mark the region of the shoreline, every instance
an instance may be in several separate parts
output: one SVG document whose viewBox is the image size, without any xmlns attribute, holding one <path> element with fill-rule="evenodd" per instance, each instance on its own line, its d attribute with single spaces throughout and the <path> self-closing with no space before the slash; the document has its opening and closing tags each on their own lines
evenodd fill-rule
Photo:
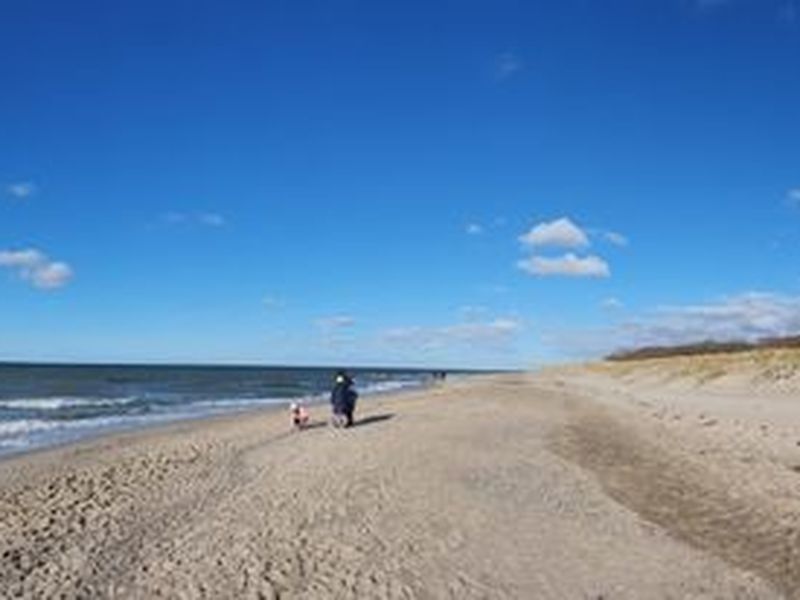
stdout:
<svg viewBox="0 0 800 600">
<path fill-rule="evenodd" d="M 138 424 L 122 425 L 105 429 L 100 428 L 81 437 L 39 445 L 16 451 L 8 451 L 0 452 L 0 465 L 7 461 L 26 458 L 33 455 L 55 451 L 69 451 L 72 447 L 91 446 L 96 442 L 113 442 L 115 437 L 124 438 L 151 433 L 159 435 L 167 435 L 170 430 L 182 430 L 192 425 L 201 426 L 217 422 L 284 413 L 290 403 L 299 400 L 296 398 L 286 398 L 284 402 L 211 413 L 182 416 Z M 396 390 L 368 393 L 360 397 L 359 402 L 371 402 L 377 399 L 399 399 L 406 395 L 424 391 L 436 385 L 428 383 Z M 328 406 L 328 399 L 321 395 L 312 399 L 305 397 L 299 399 L 305 401 L 306 406 L 316 409 Z M 453 378 L 454 384 L 457 378 Z"/>
<path fill-rule="evenodd" d="M 136 432 L 213 419 L 264 412 L 268 413 L 285 410 L 291 402 L 301 401 L 311 408 L 328 404 L 327 393 L 313 396 L 289 397 L 282 399 L 276 398 L 262 404 L 253 406 L 234 406 L 228 409 L 221 407 L 217 409 L 198 410 L 194 413 L 190 412 L 159 415 L 153 415 L 148 418 L 132 417 L 130 421 L 107 426 L 98 426 L 72 436 L 66 435 L 64 440 L 56 438 L 52 441 L 43 441 L 33 445 L 17 449 L 0 449 L 0 462 L 38 452 L 67 447 L 74 444 L 81 444 L 109 436 L 131 434 Z M 368 387 L 360 397 L 361 401 L 369 402 L 376 398 L 423 390 L 436 384 L 431 382 L 421 382 L 387 390 L 372 390 Z M 78 426 L 82 423 L 78 420 L 70 422 Z M 179 405 L 178 408 L 194 408 L 189 406 L 184 407 Z M 458 380 L 454 376 L 453 381 Z"/>
</svg>

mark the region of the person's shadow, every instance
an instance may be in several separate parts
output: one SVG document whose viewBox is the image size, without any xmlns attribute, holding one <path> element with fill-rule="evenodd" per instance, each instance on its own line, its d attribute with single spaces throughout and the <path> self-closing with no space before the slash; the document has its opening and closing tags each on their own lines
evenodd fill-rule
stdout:
<svg viewBox="0 0 800 600">
<path fill-rule="evenodd" d="M 383 422 L 392 419 L 395 415 L 391 413 L 386 413 L 369 416 L 362 419 L 356 419 L 350 428 L 358 427 Z M 312 430 L 329 427 L 330 425 L 329 421 L 325 420 L 318 420 L 316 421 L 312 421 L 303 427 L 302 431 Z"/>
<path fill-rule="evenodd" d="M 392 419 L 395 415 L 391 413 L 386 413 L 382 414 L 379 414 L 366 417 L 362 419 L 356 419 L 351 427 L 359 427 L 382 422 Z"/>
</svg>

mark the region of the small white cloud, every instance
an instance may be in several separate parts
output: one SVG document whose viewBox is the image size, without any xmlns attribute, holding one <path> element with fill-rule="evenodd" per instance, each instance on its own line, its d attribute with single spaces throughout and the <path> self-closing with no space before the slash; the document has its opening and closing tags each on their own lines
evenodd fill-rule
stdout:
<svg viewBox="0 0 800 600">
<path fill-rule="evenodd" d="M 56 289 L 64 286 L 73 278 L 73 270 L 69 265 L 63 262 L 51 262 L 45 264 L 31 272 L 31 280 L 34 286 L 46 290 Z"/>
<path fill-rule="evenodd" d="M 347 315 L 337 315 L 333 316 L 325 317 L 316 320 L 316 324 L 319 328 L 328 331 L 340 330 L 353 327 L 356 323 L 356 319 L 351 316 Z"/>
<path fill-rule="evenodd" d="M 159 220 L 162 224 L 171 226 L 196 225 L 215 228 L 224 227 L 227 223 L 226 219 L 221 215 L 217 213 L 207 212 L 191 213 L 174 211 L 170 211 L 161 215 Z"/>
<path fill-rule="evenodd" d="M 41 252 L 35 249 L 26 249 L 24 250 L 8 250 L 0 251 L 0 267 L 5 267 L 25 269 L 30 269 L 46 261 L 46 256 Z"/>
<path fill-rule="evenodd" d="M 426 327 L 416 326 L 395 328 L 384 331 L 380 336 L 381 341 L 385 344 L 396 347 L 426 351 L 437 350 L 455 346 L 488 345 L 499 349 L 508 346 L 523 329 L 522 323 L 515 318 L 506 317 L 485 321 L 470 321 L 442 327 Z"/>
<path fill-rule="evenodd" d="M 215 227 L 221 227 L 225 225 L 226 221 L 224 217 L 216 213 L 200 213 L 197 217 L 198 222 L 204 225 Z"/>
<path fill-rule="evenodd" d="M 31 283 L 34 287 L 44 290 L 53 290 L 64 286 L 72 279 L 74 274 L 72 268 L 66 263 L 58 261 L 51 261 L 47 255 L 36 249 L 26 249 L 24 250 L 12 250 L 0 251 L 0 267 L 12 269 L 22 279 Z"/>
<path fill-rule="evenodd" d="M 587 234 L 567 217 L 548 222 L 540 223 L 533 227 L 530 231 L 519 238 L 520 242 L 527 246 L 534 247 L 557 247 L 576 248 L 587 247 L 590 243 Z"/>
<path fill-rule="evenodd" d="M 466 228 L 466 233 L 473 235 L 478 235 L 482 234 L 484 230 L 482 226 L 478 224 L 474 223 L 469 223 Z"/>
<path fill-rule="evenodd" d="M 534 256 L 518 261 L 517 267 L 529 274 L 542 277 L 551 276 L 584 277 L 605 278 L 610 276 L 610 269 L 608 265 L 602 258 L 592 255 L 584 257 L 579 257 L 572 253 L 568 253 L 560 257 L 552 258 L 548 257 Z"/>
<path fill-rule="evenodd" d="M 618 246 L 623 247 L 627 246 L 629 242 L 627 238 L 621 234 L 611 231 L 607 231 L 603 233 L 604 239 L 612 244 Z"/>
<path fill-rule="evenodd" d="M 518 55 L 512 52 L 500 53 L 496 58 L 495 67 L 495 75 L 498 80 L 502 81 L 510 78 L 520 71 L 524 68 L 524 63 Z"/>
<path fill-rule="evenodd" d="M 602 305 L 603 308 L 610 311 L 617 310 L 624 308 L 624 304 L 618 299 L 614 297 L 610 297 L 603 300 Z"/>
<path fill-rule="evenodd" d="M 30 197 L 36 193 L 37 189 L 36 185 L 31 182 L 17 182 L 7 186 L 7 193 L 14 198 L 20 200 L 24 200 Z"/>
<path fill-rule="evenodd" d="M 454 325 L 443 329 L 443 332 L 449 337 L 470 343 L 480 341 L 497 341 L 506 340 L 520 331 L 522 326 L 518 320 L 510 318 L 498 318 L 491 321 L 485 322 L 470 322 Z"/>
<path fill-rule="evenodd" d="M 510 290 L 508 286 L 503 285 L 499 284 L 486 284 L 478 287 L 478 289 L 481 293 L 491 295 L 501 295 L 508 294 Z"/>
</svg>

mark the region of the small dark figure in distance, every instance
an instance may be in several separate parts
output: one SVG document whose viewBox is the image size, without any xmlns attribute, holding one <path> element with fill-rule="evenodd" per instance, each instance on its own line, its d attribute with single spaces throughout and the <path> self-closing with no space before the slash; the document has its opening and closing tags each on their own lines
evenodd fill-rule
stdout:
<svg viewBox="0 0 800 600">
<path fill-rule="evenodd" d="M 441 383 L 445 382 L 446 376 L 446 372 L 444 371 L 434 371 L 432 374 L 432 378 L 434 382 Z"/>
</svg>

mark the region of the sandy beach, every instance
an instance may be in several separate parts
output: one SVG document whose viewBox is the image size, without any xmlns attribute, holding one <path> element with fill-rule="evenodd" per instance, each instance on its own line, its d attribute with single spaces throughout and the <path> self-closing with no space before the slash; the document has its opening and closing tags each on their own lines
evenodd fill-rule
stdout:
<svg viewBox="0 0 800 600">
<path fill-rule="evenodd" d="M 568 367 L 538 373 L 481 377 L 361 403 L 356 428 L 338 431 L 324 426 L 324 407 L 312 411 L 317 425 L 301 433 L 290 432 L 287 415 L 264 412 L 213 419 L 118 435 L 0 461 L 0 597 L 243 598 L 566 598 L 571 599 L 800 598 L 800 411 L 794 374 L 783 378 L 781 385 L 768 386 L 740 365 L 712 378 L 702 376 L 673 362 Z"/>
</svg>

